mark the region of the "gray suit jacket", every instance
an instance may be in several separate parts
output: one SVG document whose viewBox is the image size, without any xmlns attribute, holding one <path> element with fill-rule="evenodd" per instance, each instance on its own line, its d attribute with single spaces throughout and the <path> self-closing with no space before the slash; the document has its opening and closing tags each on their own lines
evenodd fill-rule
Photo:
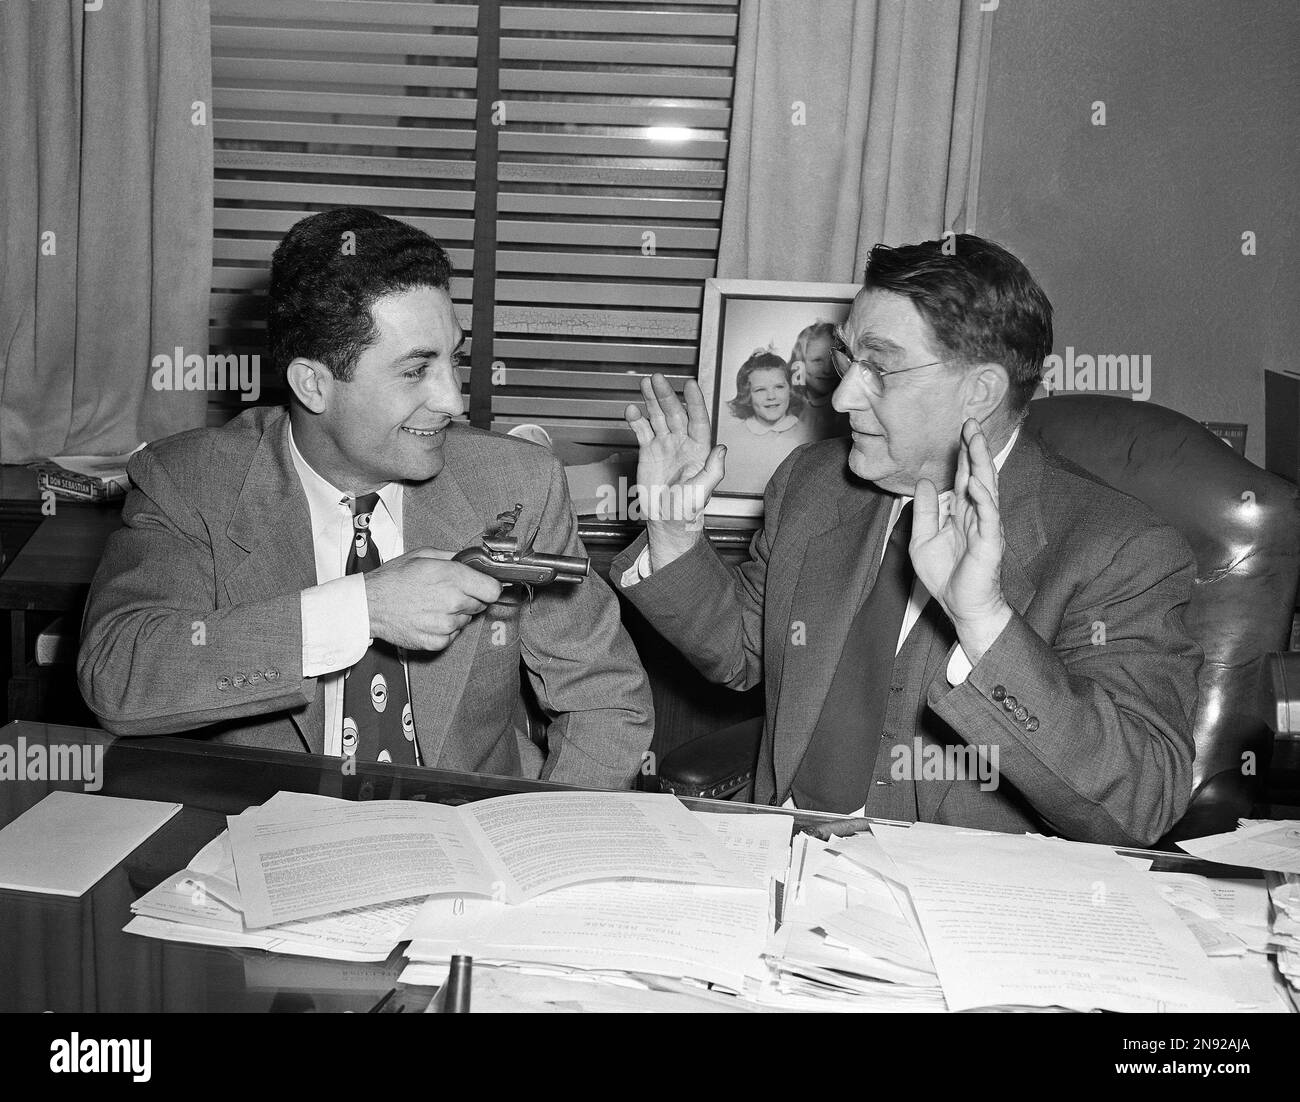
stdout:
<svg viewBox="0 0 1300 1102">
<path fill-rule="evenodd" d="M 289 453 L 287 411 L 264 407 L 246 412 L 221 428 L 184 433 L 155 443 L 131 458 L 132 487 L 124 506 L 125 527 L 111 538 L 93 582 L 84 620 L 78 673 L 83 694 L 106 728 L 123 736 L 186 732 L 223 742 L 321 753 L 324 739 L 324 687 L 303 675 L 300 591 L 317 584 L 308 505 Z M 653 709 L 646 676 L 620 621 L 617 600 L 602 580 L 592 575 L 578 586 L 541 588 L 525 606 L 494 605 L 473 620 L 444 652 L 408 655 L 409 682 L 422 760 L 433 767 L 509 775 L 538 774 L 523 763 L 517 723 L 522 658 L 540 703 L 550 716 L 548 755 L 539 773 L 545 779 L 591 786 L 627 787 L 636 775 L 653 732 Z M 446 466 L 434 480 L 404 488 L 405 549 L 429 546 L 455 551 L 475 541 L 499 512 L 525 504 L 516 531 L 525 538 L 536 531 L 536 551 L 574 555 L 583 553 L 561 464 L 537 445 L 453 423 L 446 438 Z"/>
<path fill-rule="evenodd" d="M 1098 481 L 1022 432 L 999 475 L 1005 545 L 1000 584 L 1015 613 L 1006 629 L 960 686 L 949 686 L 941 656 L 931 655 L 912 734 L 926 745 L 957 742 L 999 748 L 999 786 L 986 792 L 975 779 L 916 780 L 915 805 L 920 819 L 1014 832 L 1044 829 L 1077 839 L 1129 845 L 1154 843 L 1181 815 L 1190 799 L 1193 717 L 1201 652 L 1187 634 L 1181 617 L 1194 579 L 1194 563 L 1186 542 L 1142 504 Z M 876 579 L 892 498 L 847 471 L 848 440 L 835 439 L 798 448 L 776 471 L 765 492 L 765 522 L 753 540 L 750 561 L 734 569 L 723 564 L 707 542 L 623 592 L 710 679 L 739 690 L 765 681 L 766 721 L 756 775 L 755 800 L 783 803 L 806 750 L 857 607 Z M 643 535 L 610 568 L 616 586 L 644 544 Z M 1021 719 L 1005 705 L 1010 695 L 1026 710 Z"/>
</svg>

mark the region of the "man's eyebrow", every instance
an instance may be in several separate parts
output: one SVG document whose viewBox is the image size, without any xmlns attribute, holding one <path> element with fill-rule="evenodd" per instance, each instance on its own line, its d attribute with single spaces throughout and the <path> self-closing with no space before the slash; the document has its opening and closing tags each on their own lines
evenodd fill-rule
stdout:
<svg viewBox="0 0 1300 1102">
<path fill-rule="evenodd" d="M 413 361 L 433 359 L 439 355 L 439 349 L 423 347 L 417 347 L 409 350 L 403 355 L 392 361 L 393 367 Z M 463 332 L 453 347 L 453 351 L 459 348 L 464 343 L 465 337 Z"/>
<path fill-rule="evenodd" d="M 437 354 L 437 350 L 428 348 L 414 348 L 409 350 L 403 355 L 392 362 L 396 364 L 403 363 L 413 360 L 418 360 L 434 358 Z"/>
<path fill-rule="evenodd" d="M 886 338 L 867 332 L 858 337 L 854 343 L 849 342 L 842 330 L 837 329 L 835 333 L 841 342 L 855 356 L 865 351 L 872 351 L 890 354 L 897 354 L 906 351 L 902 346 Z"/>
</svg>

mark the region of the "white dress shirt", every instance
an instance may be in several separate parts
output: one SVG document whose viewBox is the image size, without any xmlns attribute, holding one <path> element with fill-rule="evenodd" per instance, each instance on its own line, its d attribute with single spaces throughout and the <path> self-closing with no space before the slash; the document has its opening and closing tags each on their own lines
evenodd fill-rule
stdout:
<svg viewBox="0 0 1300 1102">
<path fill-rule="evenodd" d="M 343 673 L 362 658 L 371 643 L 364 574 L 345 575 L 346 566 L 353 540 L 353 496 L 332 485 L 309 465 L 296 447 L 291 427 L 289 433 L 291 458 L 307 498 L 313 541 L 317 586 L 301 591 L 303 675 L 320 679 L 324 688 L 325 723 L 323 753 L 334 756 L 342 756 Z M 404 553 L 402 529 L 403 490 L 399 483 L 389 483 L 379 490 L 380 502 L 372 514 L 369 530 L 384 562 Z"/>
<path fill-rule="evenodd" d="M 896 655 L 920 616 L 931 595 L 919 577 L 915 577 L 896 645 Z M 963 684 L 974 666 L 958 642 L 954 644 L 949 654 L 946 676 L 951 686 Z M 649 576 L 651 572 L 648 545 L 642 551 L 633 565 L 624 572 L 621 581 L 624 589 Z M 881 553 L 882 562 L 889 538 L 905 504 L 914 498 L 900 496 L 893 501 Z M 1017 439 L 1020 429 L 1016 427 L 1007 443 L 994 458 L 995 469 L 1000 471 Z M 950 511 L 954 493 L 949 490 L 939 495 L 940 513 L 946 516 Z M 783 805 L 787 808 L 797 807 L 791 798 Z M 863 815 L 865 808 L 861 808 L 852 815 L 857 818 Z"/>
</svg>

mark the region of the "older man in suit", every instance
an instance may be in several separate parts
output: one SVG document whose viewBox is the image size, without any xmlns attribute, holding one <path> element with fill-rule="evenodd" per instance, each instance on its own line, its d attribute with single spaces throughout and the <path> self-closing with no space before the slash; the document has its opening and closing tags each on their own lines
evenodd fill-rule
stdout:
<svg viewBox="0 0 1300 1102">
<path fill-rule="evenodd" d="M 450 265 L 445 252 L 424 232 L 369 211 L 343 208 L 299 221 L 277 248 L 272 265 L 268 328 L 270 356 L 291 390 L 290 408 L 251 409 L 218 430 L 197 430 L 155 443 L 132 458 L 124 527 L 109 542 L 88 601 L 78 669 L 83 695 L 107 728 L 124 736 L 179 732 L 232 743 L 612 787 L 631 784 L 653 732 L 648 682 L 620 621 L 616 598 L 600 578 L 537 590 L 525 603 L 503 601 L 500 582 L 450 559 L 500 515 L 523 503 L 513 532 L 541 552 L 582 555 L 562 467 L 544 448 L 456 423 L 464 408 L 456 367 L 463 336 L 448 293 Z M 519 718 L 521 658 L 549 722 L 545 759 L 526 737 Z"/>
<path fill-rule="evenodd" d="M 610 575 L 649 620 L 709 678 L 739 690 L 764 680 L 767 705 L 752 794 L 759 802 L 1009 831 L 1052 831 L 1075 839 L 1124 844 L 1152 844 L 1182 814 L 1190 797 L 1191 735 L 1200 653 L 1181 622 L 1194 577 L 1194 559 L 1182 538 L 1147 509 L 1051 452 L 1019 426 L 1052 343 L 1050 302 L 1022 264 L 1004 249 L 968 234 L 950 240 L 872 251 L 863 287 L 834 345 L 841 380 L 833 404 L 850 418 L 852 439 L 815 442 L 792 453 L 766 486 L 764 523 L 752 542 L 750 561 L 729 570 L 701 536 L 704 506 L 723 474 L 724 448 L 711 448 L 706 409 L 698 387 L 687 383 L 685 409 L 661 377 L 642 387 L 646 406 L 626 412 L 641 446 L 638 478 L 657 507 L 645 536 L 615 561 Z"/>
</svg>

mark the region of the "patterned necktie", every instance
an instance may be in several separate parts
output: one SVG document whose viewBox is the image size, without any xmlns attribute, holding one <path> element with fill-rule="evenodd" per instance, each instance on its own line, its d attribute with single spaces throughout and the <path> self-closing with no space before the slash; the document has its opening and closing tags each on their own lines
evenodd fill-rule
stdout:
<svg viewBox="0 0 1300 1102">
<path fill-rule="evenodd" d="M 893 529 L 876 580 L 852 622 L 849 634 L 806 752 L 793 783 L 794 800 L 800 808 L 848 813 L 865 805 L 879 750 L 898 640 L 915 576 L 908 549 L 912 525 L 912 503 L 905 504 Z"/>
<path fill-rule="evenodd" d="M 355 756 L 360 760 L 374 760 L 399 764 L 420 764 L 404 660 L 400 649 L 387 641 L 374 639 L 366 654 L 344 674 L 342 754 Z M 382 560 L 369 530 L 372 513 L 379 503 L 379 493 L 372 493 L 355 498 L 353 505 L 353 543 L 348 556 L 346 574 L 364 573 L 378 567 Z"/>
</svg>

